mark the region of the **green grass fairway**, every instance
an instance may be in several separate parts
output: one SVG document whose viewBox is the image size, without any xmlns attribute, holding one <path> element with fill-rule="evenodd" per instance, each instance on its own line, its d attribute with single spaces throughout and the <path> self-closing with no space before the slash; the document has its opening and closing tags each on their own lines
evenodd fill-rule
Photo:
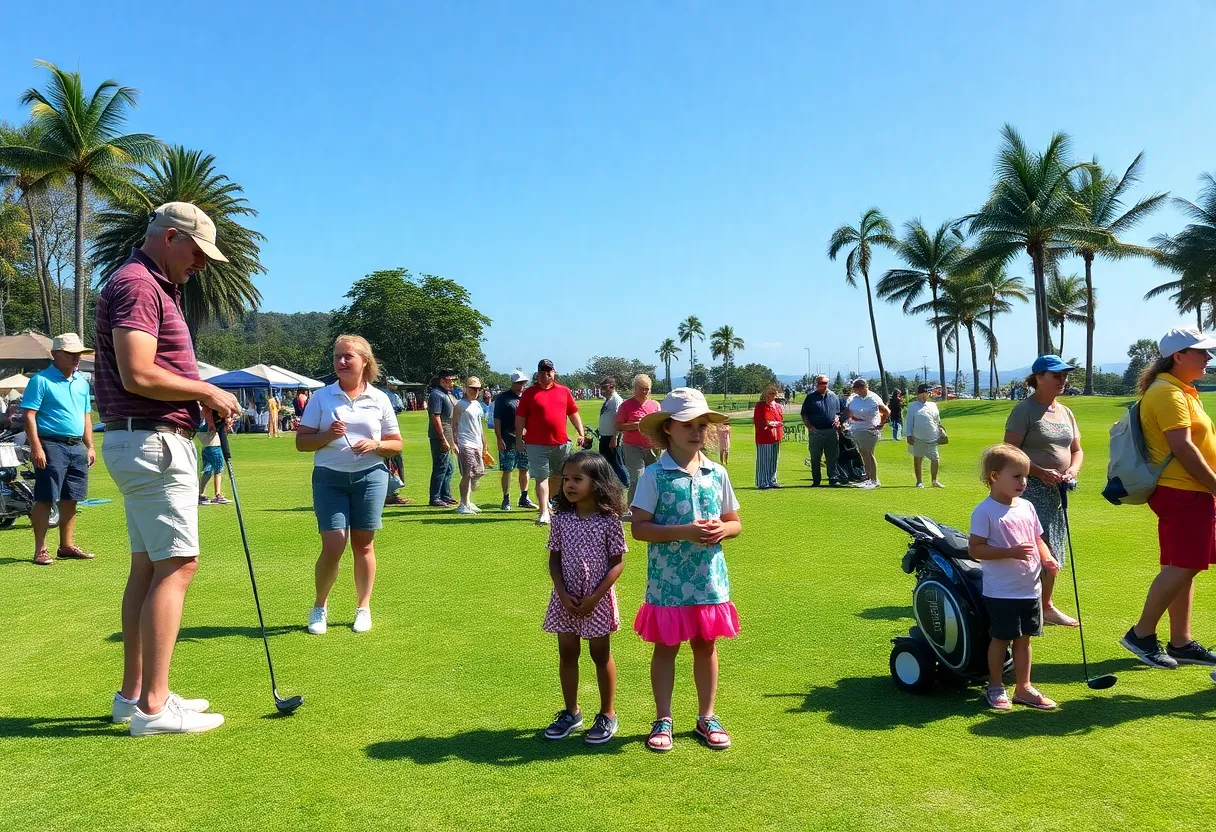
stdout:
<svg viewBox="0 0 1216 832">
<path fill-rule="evenodd" d="M 379 562 L 372 633 L 353 635 L 353 583 L 348 559 L 331 601 L 331 630 L 324 638 L 305 634 L 318 540 L 309 496 L 311 456 L 295 453 L 292 438 L 239 437 L 232 449 L 282 693 L 307 697 L 294 718 L 275 718 L 233 506 L 202 508 L 203 563 L 188 599 L 171 685 L 183 695 L 207 697 L 228 722 L 210 735 L 135 739 L 107 719 L 121 664 L 119 604 L 128 563 L 123 508 L 100 461 L 91 494 L 115 502 L 81 510 L 78 536 L 99 558 L 34 568 L 28 522 L 0 533 L 0 772 L 0 828 L 16 830 L 121 830 L 624 829 L 1143 830 L 1210 829 L 1216 805 L 1210 783 L 1216 740 L 1216 688 L 1201 668 L 1153 671 L 1134 662 L 1116 642 L 1136 616 L 1158 561 L 1154 519 L 1147 508 L 1114 508 L 1102 501 L 1108 426 L 1120 415 L 1121 400 L 1076 398 L 1074 405 L 1089 457 L 1071 509 L 1092 672 L 1119 674 L 1115 689 L 1093 693 L 1082 682 L 1077 632 L 1052 627 L 1035 644 L 1034 681 L 1062 704 L 1058 712 L 989 713 L 977 688 L 916 697 L 896 692 L 887 671 L 891 637 L 907 631 L 911 579 L 898 568 L 907 537 L 883 521 L 883 512 L 922 513 L 963 529 L 984 492 L 977 476 L 979 450 L 1000 438 L 1010 402 L 962 401 L 943 408 L 952 443 L 943 450 L 944 491 L 916 490 L 903 442 L 879 444 L 881 490 L 809 490 L 804 447 L 787 442 L 780 458 L 782 492 L 755 492 L 750 421 L 737 421 L 731 470 L 742 503 L 743 537 L 725 544 L 743 635 L 722 645 L 718 711 L 735 742 L 725 754 L 708 751 L 691 738 L 696 705 L 687 650 L 681 656 L 675 696 L 676 744 L 667 756 L 648 753 L 641 742 L 653 718 L 648 649 L 631 631 L 645 581 L 645 546 L 632 541 L 619 591 L 623 627 L 613 643 L 619 669 L 620 738 L 594 751 L 577 738 L 550 745 L 537 736 L 560 706 L 554 639 L 539 629 L 550 591 L 544 533 L 526 512 L 499 513 L 498 471 L 482 481 L 480 518 L 422 506 L 388 510 L 377 543 Z M 424 504 L 429 462 L 422 414 L 403 415 L 409 496 Z M 1216 642 L 1216 583 L 1206 574 L 1198 582 L 1195 633 Z M 597 707 L 593 668 L 584 653 L 582 703 L 589 716 Z M 1071 582 L 1062 574 L 1060 605 L 1072 611 Z"/>
</svg>

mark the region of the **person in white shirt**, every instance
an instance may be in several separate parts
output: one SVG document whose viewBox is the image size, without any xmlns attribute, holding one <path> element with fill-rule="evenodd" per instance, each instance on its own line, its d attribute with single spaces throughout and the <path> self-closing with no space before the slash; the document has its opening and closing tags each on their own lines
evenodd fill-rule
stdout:
<svg viewBox="0 0 1216 832">
<path fill-rule="evenodd" d="M 460 486 L 460 503 L 456 511 L 460 514 L 477 514 L 481 511 L 472 501 L 472 495 L 485 471 L 484 409 L 479 399 L 481 384 L 477 377 L 471 376 L 466 381 L 464 398 L 457 403 L 453 417 L 453 424 L 461 475 Z"/>
<path fill-rule="evenodd" d="M 403 445 L 396 417 L 387 394 L 371 385 L 380 372 L 368 342 L 360 336 L 342 335 L 335 340 L 333 362 L 338 381 L 315 392 L 307 402 L 296 435 L 296 450 L 315 453 L 312 480 L 313 500 L 322 546 L 315 570 L 316 597 L 309 617 L 308 632 L 320 635 L 327 631 L 327 599 L 336 579 L 348 538 L 353 555 L 357 599 L 353 629 L 357 634 L 371 630 L 370 599 L 375 575 L 374 532 L 381 527 L 381 517 L 388 486 L 389 474 L 385 459 L 401 453 Z"/>
<path fill-rule="evenodd" d="M 608 462 L 622 485 L 629 487 L 629 474 L 625 467 L 618 433 L 616 427 L 616 414 L 623 400 L 617 391 L 614 378 L 606 377 L 601 381 L 600 390 L 605 400 L 601 407 L 598 430 L 600 435 L 598 451 Z"/>
<path fill-rule="evenodd" d="M 845 429 L 856 444 L 864 464 L 867 479 L 860 484 L 861 488 L 872 489 L 880 486 L 874 452 L 882 429 L 890 415 L 890 410 L 878 394 L 870 391 L 867 382 L 859 377 L 852 384 L 852 393 L 845 402 L 845 407 L 848 417 Z"/>
<path fill-rule="evenodd" d="M 927 457 L 930 461 L 931 482 L 934 488 L 944 488 L 938 477 L 939 473 L 939 443 L 942 432 L 939 411 L 935 402 L 929 401 L 930 385 L 922 384 L 917 387 L 917 400 L 908 407 L 905 422 L 907 444 L 913 459 L 917 488 L 924 488 L 922 476 L 922 460 Z"/>
</svg>

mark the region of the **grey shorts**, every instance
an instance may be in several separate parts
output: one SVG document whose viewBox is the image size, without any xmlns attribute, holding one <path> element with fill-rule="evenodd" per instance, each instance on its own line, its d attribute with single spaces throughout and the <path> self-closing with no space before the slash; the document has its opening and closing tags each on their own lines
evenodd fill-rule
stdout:
<svg viewBox="0 0 1216 832">
<path fill-rule="evenodd" d="M 928 458 L 935 461 L 939 459 L 939 446 L 937 442 L 930 442 L 925 440 L 914 438 L 912 443 L 909 448 L 909 453 L 916 458 Z"/>
<path fill-rule="evenodd" d="M 570 443 L 560 445 L 527 445 L 528 472 L 533 479 L 545 479 L 551 476 L 559 476 L 566 459 L 570 453 Z"/>
<path fill-rule="evenodd" d="M 849 431 L 849 436 L 853 439 L 860 451 L 873 453 L 879 440 L 879 435 L 876 431 L 870 430 Z"/>
<path fill-rule="evenodd" d="M 1026 636 L 1040 636 L 1042 632 L 1042 615 L 1041 602 L 1039 598 L 1014 599 L 983 597 L 990 619 L 990 636 L 1000 641 L 1011 641 Z"/>
</svg>

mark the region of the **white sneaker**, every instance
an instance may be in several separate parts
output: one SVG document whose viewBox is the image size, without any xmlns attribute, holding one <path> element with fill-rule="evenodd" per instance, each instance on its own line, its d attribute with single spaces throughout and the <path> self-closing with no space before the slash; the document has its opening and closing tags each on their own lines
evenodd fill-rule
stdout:
<svg viewBox="0 0 1216 832">
<path fill-rule="evenodd" d="M 878 480 L 874 480 L 872 483 L 872 487 L 876 488 L 881 487 L 881 482 Z"/>
<path fill-rule="evenodd" d="M 470 502 L 468 507 L 471 508 L 473 512 L 479 514 L 483 512 L 477 505 Z"/>
<path fill-rule="evenodd" d="M 550 516 L 547 514 L 541 514 L 535 522 L 536 525 L 541 526 L 550 525 Z"/>
<path fill-rule="evenodd" d="M 946 487 L 939 481 L 934 480 L 932 484 L 932 487 L 941 489 Z"/>
<path fill-rule="evenodd" d="M 130 735 L 135 737 L 159 734 L 188 733 L 198 733 L 211 730 L 223 724 L 225 718 L 219 714 L 197 712 L 183 708 L 180 700 L 169 698 L 159 713 L 151 715 L 146 714 L 136 707 L 129 723 Z"/>
<path fill-rule="evenodd" d="M 120 692 L 116 692 L 113 702 L 112 711 L 112 724 L 128 724 L 137 708 L 137 701 L 129 700 L 122 697 Z M 185 699 L 170 691 L 169 700 L 175 701 L 185 710 L 197 712 L 206 712 L 211 704 L 205 699 Z"/>
<path fill-rule="evenodd" d="M 309 622 L 307 626 L 307 630 L 310 634 L 319 635 L 327 633 L 327 609 L 324 607 L 314 607 L 310 609 L 309 618 Z"/>
<path fill-rule="evenodd" d="M 351 629 L 356 633 L 364 633 L 369 631 L 372 627 L 372 623 L 370 609 L 365 607 L 356 608 L 354 622 Z"/>
<path fill-rule="evenodd" d="M 869 490 L 875 488 L 876 484 L 870 480 L 865 480 L 860 483 L 858 487 L 861 489 Z"/>
<path fill-rule="evenodd" d="M 473 515 L 478 512 L 471 506 L 466 504 L 460 504 L 456 511 L 457 514 L 466 515 Z"/>
<path fill-rule="evenodd" d="M 916 488 L 920 489 L 924 489 L 925 485 L 921 482 L 917 482 L 915 486 Z"/>
</svg>

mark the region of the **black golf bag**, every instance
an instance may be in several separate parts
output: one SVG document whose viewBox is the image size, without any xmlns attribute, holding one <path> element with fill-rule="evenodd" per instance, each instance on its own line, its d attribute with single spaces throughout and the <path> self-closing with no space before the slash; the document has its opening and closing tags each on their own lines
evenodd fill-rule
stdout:
<svg viewBox="0 0 1216 832">
<path fill-rule="evenodd" d="M 10 528 L 18 518 L 29 515 L 34 505 L 33 481 L 35 477 L 28 447 L 24 445 L 18 446 L 11 441 L 12 434 L 3 432 L 0 436 L 0 529 Z M 49 527 L 57 527 L 59 520 L 59 513 L 57 504 L 53 504 L 49 521 Z"/>
<path fill-rule="evenodd" d="M 861 482 L 867 478 L 863 460 L 855 442 L 847 431 L 838 431 L 838 457 L 834 474 L 830 478 L 840 483 Z"/>
<path fill-rule="evenodd" d="M 902 560 L 903 572 L 916 575 L 912 605 L 915 624 L 907 635 L 894 638 L 889 670 L 897 687 L 907 692 L 924 693 L 931 689 L 936 678 L 963 684 L 985 681 L 988 676 L 987 656 L 990 624 L 982 596 L 982 577 L 979 564 L 968 556 L 967 535 L 922 516 L 901 516 L 886 514 L 885 520 L 911 535 L 912 540 Z M 1006 668 L 1012 663 L 1007 654 Z"/>
</svg>

